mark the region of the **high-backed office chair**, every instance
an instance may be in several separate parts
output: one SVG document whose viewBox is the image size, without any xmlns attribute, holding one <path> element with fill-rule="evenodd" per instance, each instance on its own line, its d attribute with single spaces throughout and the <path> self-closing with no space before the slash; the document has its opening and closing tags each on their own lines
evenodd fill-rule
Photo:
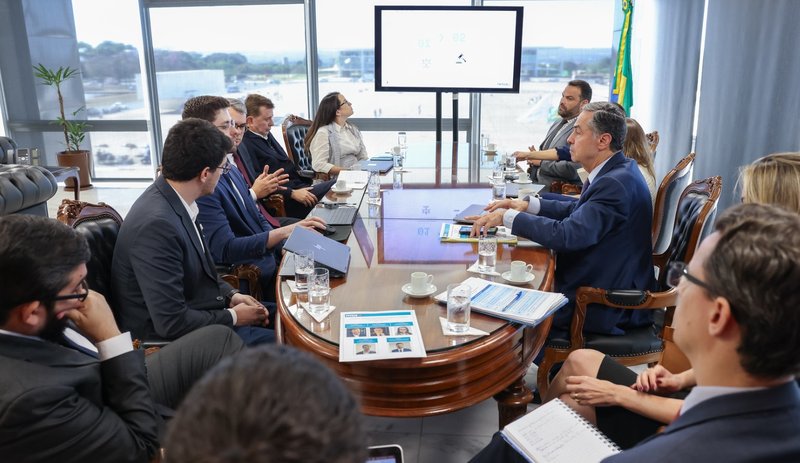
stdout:
<svg viewBox="0 0 800 463">
<path fill-rule="evenodd" d="M 686 187 L 681 194 L 671 240 L 666 250 L 653 256 L 654 264 L 659 268 L 658 291 L 621 290 L 581 287 L 577 289 L 574 311 L 570 328 L 569 339 L 551 339 L 545 347 L 544 356 L 538 370 L 537 379 L 540 394 L 544 396 L 549 386 L 549 374 L 554 365 L 564 361 L 573 350 L 584 348 L 595 349 L 608 355 L 625 365 L 633 365 L 657 362 L 661 357 L 665 330 L 671 325 L 677 292 L 666 284 L 667 269 L 671 263 L 677 261 L 688 262 L 697 248 L 708 223 L 713 223 L 716 215 L 716 208 L 722 185 L 721 177 L 717 176 L 695 182 Z M 665 312 L 663 327 L 651 326 L 626 330 L 626 334 L 622 336 L 602 335 L 582 332 L 589 304 L 601 304 L 608 307 L 632 310 L 648 310 L 657 309 Z"/>
<path fill-rule="evenodd" d="M 111 288 L 111 269 L 114 249 L 123 220 L 117 211 L 112 207 L 103 202 L 95 204 L 81 201 L 64 199 L 58 211 L 58 220 L 72 227 L 87 239 L 92 256 L 87 264 L 87 282 L 90 288 L 104 295 L 108 301 L 112 301 Z M 225 281 L 241 291 L 259 299 L 262 293 L 258 281 L 260 274 L 259 268 L 253 265 L 246 264 L 233 266 L 218 266 L 217 271 Z"/>
<path fill-rule="evenodd" d="M 293 115 L 288 115 L 281 124 L 285 144 L 288 154 L 292 159 L 296 165 L 301 176 L 314 179 L 329 180 L 328 174 L 322 173 L 318 173 L 313 170 L 310 154 L 305 152 L 305 138 L 312 123 L 312 121 Z"/>
<path fill-rule="evenodd" d="M 656 151 L 660 140 L 660 136 L 658 131 L 653 131 L 646 134 L 645 135 L 649 145 L 650 150 L 654 159 L 656 155 Z"/>
<path fill-rule="evenodd" d="M 0 165 L 0 216 L 14 214 L 27 214 L 48 217 L 47 201 L 55 195 L 58 187 L 54 176 L 45 167 L 37 166 L 9 164 L 11 165 Z"/>
<path fill-rule="evenodd" d="M 654 254 L 663 253 L 667 248 L 672 238 L 672 234 L 678 202 L 684 189 L 691 182 L 695 153 L 690 153 L 680 160 L 674 168 L 665 175 L 658 189 L 654 205 L 652 228 L 652 234 Z"/>
</svg>

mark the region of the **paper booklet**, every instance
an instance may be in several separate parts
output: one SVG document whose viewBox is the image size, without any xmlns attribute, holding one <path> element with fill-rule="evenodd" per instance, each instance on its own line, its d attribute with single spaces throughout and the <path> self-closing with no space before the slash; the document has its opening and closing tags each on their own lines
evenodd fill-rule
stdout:
<svg viewBox="0 0 800 463">
<path fill-rule="evenodd" d="M 440 230 L 440 242 L 478 242 L 478 237 L 470 237 L 461 233 L 460 231 L 462 227 L 471 228 L 471 226 L 451 223 L 442 223 Z M 517 236 L 511 234 L 508 228 L 501 226 L 497 228 L 496 238 L 497 237 L 498 244 L 516 244 L 518 240 Z"/>
<path fill-rule="evenodd" d="M 415 312 L 411 310 L 397 310 L 395 311 L 356 312 L 341 312 L 340 319 L 339 362 L 349 362 L 385 359 L 427 357 Z"/>
<path fill-rule="evenodd" d="M 554 399 L 506 426 L 501 432 L 505 440 L 529 461 L 537 463 L 595 463 L 621 451 L 619 447 L 593 425 L 559 399 Z"/>
<path fill-rule="evenodd" d="M 472 276 L 463 282 L 471 288 L 471 307 L 476 311 L 504 319 L 528 325 L 535 326 L 558 309 L 567 303 L 567 298 L 561 293 L 546 292 L 497 283 Z M 447 294 L 446 291 L 435 296 L 436 301 L 446 303 Z"/>
</svg>

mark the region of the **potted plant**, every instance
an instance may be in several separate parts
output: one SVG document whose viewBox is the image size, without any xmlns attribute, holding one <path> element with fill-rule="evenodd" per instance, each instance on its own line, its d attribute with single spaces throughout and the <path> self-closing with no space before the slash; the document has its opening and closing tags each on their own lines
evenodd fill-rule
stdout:
<svg viewBox="0 0 800 463">
<path fill-rule="evenodd" d="M 66 119 L 63 96 L 61 90 L 62 83 L 78 75 L 79 70 L 68 67 L 60 67 L 56 70 L 50 69 L 40 63 L 34 67 L 35 76 L 41 80 L 42 84 L 54 87 L 57 93 L 60 114 L 56 123 L 62 126 L 65 143 L 65 151 L 57 153 L 58 166 L 67 167 L 79 167 L 79 173 L 81 189 L 91 188 L 90 164 L 91 151 L 83 150 L 79 147 L 85 139 L 86 132 L 90 125 L 84 121 L 75 121 Z M 85 108 L 81 107 L 71 113 L 73 117 Z"/>
</svg>

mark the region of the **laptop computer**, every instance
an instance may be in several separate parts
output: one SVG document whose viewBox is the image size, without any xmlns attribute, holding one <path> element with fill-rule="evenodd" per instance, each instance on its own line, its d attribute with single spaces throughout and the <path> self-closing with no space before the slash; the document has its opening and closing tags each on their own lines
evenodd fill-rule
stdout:
<svg viewBox="0 0 800 463">
<path fill-rule="evenodd" d="M 318 217 L 324 220 L 327 224 L 335 226 L 340 225 L 352 225 L 358 212 L 358 207 L 354 205 L 335 203 L 322 203 L 314 207 L 308 215 L 308 217 Z"/>
<path fill-rule="evenodd" d="M 467 220 L 466 217 L 469 216 L 479 216 L 484 214 L 487 212 L 483 209 L 487 206 L 484 204 L 472 204 L 465 209 L 458 213 L 453 219 L 455 223 L 471 224 L 475 221 L 471 220 Z"/>
<path fill-rule="evenodd" d="M 301 250 L 313 250 L 315 262 L 320 265 L 330 270 L 330 277 L 340 277 L 346 275 L 349 267 L 350 259 L 350 247 L 335 241 L 316 232 L 300 227 L 295 227 L 291 234 L 284 244 L 284 249 L 291 252 L 295 253 Z"/>
<path fill-rule="evenodd" d="M 528 183 L 506 182 L 506 196 L 508 197 L 515 198 L 519 196 L 519 190 L 526 191 L 524 195 L 533 195 L 537 194 L 546 187 L 542 184 L 532 183 Z"/>
<path fill-rule="evenodd" d="M 393 161 L 390 157 L 388 160 L 384 159 L 377 159 L 373 158 L 373 159 L 359 161 L 359 165 L 360 169 L 364 171 L 377 172 L 381 174 L 385 174 L 392 170 L 393 166 Z"/>
</svg>

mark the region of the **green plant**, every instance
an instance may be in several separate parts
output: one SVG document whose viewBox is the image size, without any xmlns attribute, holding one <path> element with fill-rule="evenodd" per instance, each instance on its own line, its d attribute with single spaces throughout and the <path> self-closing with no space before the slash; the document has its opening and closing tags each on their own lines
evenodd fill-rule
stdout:
<svg viewBox="0 0 800 463">
<path fill-rule="evenodd" d="M 56 88 L 60 114 L 56 123 L 62 126 L 66 147 L 66 151 L 80 151 L 80 145 L 85 138 L 86 131 L 91 126 L 84 121 L 73 121 L 67 120 L 65 114 L 63 96 L 61 90 L 61 84 L 71 78 L 76 77 L 79 73 L 78 69 L 60 67 L 56 70 L 46 68 L 43 64 L 40 63 L 36 66 L 34 66 L 35 76 L 41 80 L 43 85 L 52 86 Z M 71 113 L 73 117 L 85 108 L 81 107 Z"/>
</svg>

